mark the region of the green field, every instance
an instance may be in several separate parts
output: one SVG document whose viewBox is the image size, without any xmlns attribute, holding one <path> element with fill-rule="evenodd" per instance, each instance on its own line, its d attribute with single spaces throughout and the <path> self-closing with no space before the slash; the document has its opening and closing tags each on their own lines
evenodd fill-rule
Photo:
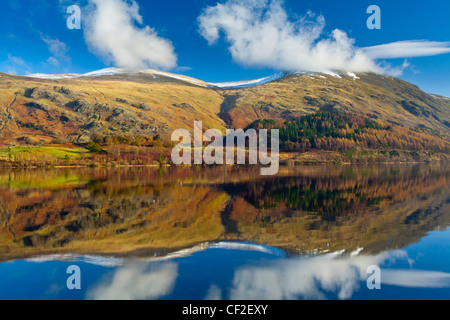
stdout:
<svg viewBox="0 0 450 320">
<path fill-rule="evenodd" d="M 57 147 L 28 146 L 16 146 L 18 147 L 0 148 L 0 160 L 8 161 L 9 160 L 14 160 L 18 158 L 26 159 L 28 157 L 35 159 L 38 158 L 54 158 L 62 160 L 67 159 L 81 159 L 90 153 L 87 149 L 81 148 Z"/>
</svg>

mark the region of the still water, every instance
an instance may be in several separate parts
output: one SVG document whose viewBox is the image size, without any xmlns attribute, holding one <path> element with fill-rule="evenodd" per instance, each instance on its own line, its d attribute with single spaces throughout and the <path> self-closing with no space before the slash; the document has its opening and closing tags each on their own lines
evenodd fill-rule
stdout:
<svg viewBox="0 0 450 320">
<path fill-rule="evenodd" d="M 450 299 L 450 167 L 443 165 L 382 165 L 378 166 L 319 166 L 282 168 L 277 177 L 261 177 L 257 168 L 186 168 L 68 169 L 17 171 L 0 171 L 0 299 L 179 299 L 286 300 L 309 299 Z M 67 286 L 67 268 L 74 265 L 79 267 L 81 290 L 69 290 Z M 367 282 L 371 265 L 380 269 L 380 290 L 369 290 Z"/>
</svg>

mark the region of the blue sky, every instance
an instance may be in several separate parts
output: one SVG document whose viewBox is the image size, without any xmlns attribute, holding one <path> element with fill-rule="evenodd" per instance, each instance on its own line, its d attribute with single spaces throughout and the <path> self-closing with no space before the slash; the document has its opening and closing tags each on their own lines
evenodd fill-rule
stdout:
<svg viewBox="0 0 450 320">
<path fill-rule="evenodd" d="M 353 71 L 369 68 L 392 74 L 417 85 L 427 92 L 450 96 L 450 1 L 434 0 L 423 1 L 349 0 L 334 1 L 324 0 L 206 0 L 136 0 L 134 6 L 131 0 L 45 0 L 41 1 L 21 0 L 3 0 L 0 5 L 0 72 L 21 74 L 40 73 L 84 73 L 107 67 L 151 67 L 187 75 L 210 82 L 222 82 L 260 78 L 285 69 L 328 68 L 347 66 Z M 69 30 L 66 25 L 67 9 L 71 4 L 81 7 L 82 30 Z M 381 30 L 368 30 L 366 22 L 370 15 L 366 12 L 369 5 L 377 5 L 381 10 Z M 353 55 L 362 48 L 368 48 L 361 60 Z M 329 52 L 337 49 L 336 53 L 320 53 L 319 47 Z M 387 45 L 375 51 L 373 46 Z M 223 4 L 220 10 L 215 6 L 219 3 Z M 107 24 L 117 21 L 112 28 Z"/>
</svg>

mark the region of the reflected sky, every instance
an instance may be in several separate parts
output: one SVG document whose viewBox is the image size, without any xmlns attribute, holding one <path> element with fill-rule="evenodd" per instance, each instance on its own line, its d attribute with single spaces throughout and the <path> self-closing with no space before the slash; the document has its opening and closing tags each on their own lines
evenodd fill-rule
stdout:
<svg viewBox="0 0 450 320">
<path fill-rule="evenodd" d="M 119 170 L 33 170 L 0 172 L 0 299 L 179 300 L 221 300 L 374 299 L 450 299 L 450 223 L 450 167 L 442 165 L 376 165 L 372 166 L 314 166 L 283 168 L 278 176 L 262 178 L 257 170 L 250 168 L 167 168 L 161 172 L 152 168 L 139 168 Z M 69 276 L 67 268 L 74 265 L 81 269 L 81 290 L 70 291 L 66 285 Z M 375 265 L 381 268 L 381 290 L 367 289 L 368 267 Z"/>
<path fill-rule="evenodd" d="M 164 257 L 132 259 L 93 256 L 57 255 L 0 263 L 0 299 L 112 299 L 165 300 L 204 299 L 243 300 L 351 299 L 450 299 L 450 229 L 429 233 L 417 242 L 402 249 L 385 251 L 374 255 L 361 254 L 361 250 L 293 256 L 279 249 L 250 243 L 222 242 L 201 245 Z M 67 267 L 75 264 L 81 268 L 82 290 L 72 292 L 66 288 Z M 368 277 L 367 268 L 372 265 L 378 265 L 381 269 L 381 290 L 368 290 L 366 283 Z"/>
</svg>

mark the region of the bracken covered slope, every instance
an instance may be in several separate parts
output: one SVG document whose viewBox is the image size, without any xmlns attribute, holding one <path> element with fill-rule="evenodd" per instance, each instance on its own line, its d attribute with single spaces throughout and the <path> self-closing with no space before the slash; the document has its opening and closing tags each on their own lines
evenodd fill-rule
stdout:
<svg viewBox="0 0 450 320">
<path fill-rule="evenodd" d="M 321 112 L 342 111 L 410 130 L 407 134 L 424 133 L 448 143 L 450 132 L 450 99 L 425 93 L 416 86 L 396 78 L 371 73 L 361 74 L 342 73 L 336 74 L 302 73 L 289 73 L 270 82 L 254 86 L 233 88 L 230 84 L 225 89 L 197 80 L 164 73 L 159 74 L 145 72 L 123 73 L 98 73 L 89 76 L 65 77 L 46 79 L 0 74 L 0 146 L 8 146 L 28 144 L 48 144 L 55 140 L 81 144 L 90 142 L 94 135 L 114 136 L 123 135 L 141 135 L 151 137 L 158 135 L 168 140 L 175 129 L 184 128 L 192 130 L 194 121 L 203 121 L 203 128 L 214 128 L 223 131 L 227 128 L 245 128 L 256 120 L 273 119 L 281 125 L 286 121 L 293 121 L 304 115 Z"/>
</svg>

